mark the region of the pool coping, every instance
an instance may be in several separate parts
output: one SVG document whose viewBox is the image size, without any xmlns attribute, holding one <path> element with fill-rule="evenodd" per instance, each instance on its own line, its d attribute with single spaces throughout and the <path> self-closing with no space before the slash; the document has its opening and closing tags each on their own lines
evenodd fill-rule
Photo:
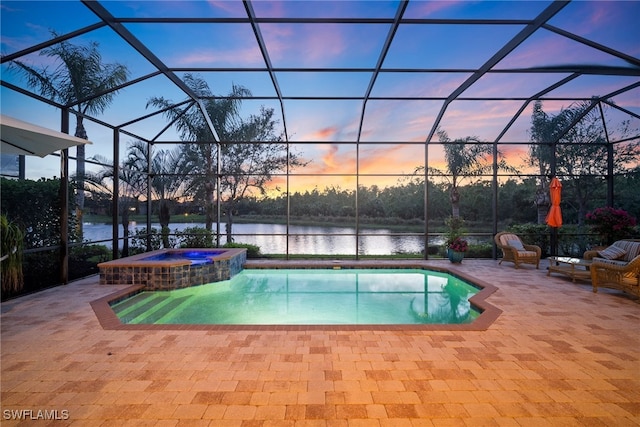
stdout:
<svg viewBox="0 0 640 427">
<path fill-rule="evenodd" d="M 146 286 L 142 285 L 133 285 L 93 301 L 90 304 L 102 328 L 106 330 L 135 330 L 242 331 L 304 331 L 308 330 L 341 331 L 371 330 L 378 331 L 486 331 L 503 312 L 485 300 L 499 289 L 455 267 L 450 268 L 421 261 L 402 262 L 373 260 L 369 261 L 281 261 L 262 261 L 247 261 L 244 269 L 350 269 L 411 268 L 449 273 L 479 287 L 480 291 L 468 300 L 482 311 L 478 318 L 467 324 L 373 324 L 351 325 L 255 325 L 245 324 L 241 325 L 167 324 L 123 324 L 112 309 L 110 304 L 140 292 Z"/>
</svg>

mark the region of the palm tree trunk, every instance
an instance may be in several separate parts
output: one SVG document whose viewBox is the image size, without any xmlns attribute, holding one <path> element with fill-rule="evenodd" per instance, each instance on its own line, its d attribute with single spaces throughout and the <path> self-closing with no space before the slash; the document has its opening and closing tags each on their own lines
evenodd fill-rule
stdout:
<svg viewBox="0 0 640 427">
<path fill-rule="evenodd" d="M 228 204 L 228 208 L 226 212 L 227 219 L 226 224 L 226 233 L 227 243 L 229 243 L 233 242 L 232 232 L 233 218 L 233 206 Z"/>
<path fill-rule="evenodd" d="M 161 233 L 163 245 L 164 248 L 170 248 L 169 235 L 170 211 L 169 207 L 166 200 L 161 200 L 160 203 L 159 216 L 159 220 L 161 227 Z"/>
<path fill-rule="evenodd" d="M 83 218 L 85 199 L 84 189 L 85 175 L 85 144 L 79 144 L 76 149 L 76 172 L 77 186 L 76 207 L 77 229 L 78 239 L 83 240 Z M 88 139 L 86 131 L 83 125 L 82 117 L 78 116 L 75 134 L 76 137 L 84 139 Z"/>
<path fill-rule="evenodd" d="M 457 219 L 460 215 L 460 208 L 459 204 L 460 200 L 460 195 L 456 186 L 452 186 L 450 190 L 450 195 L 449 193 L 452 210 L 452 216 Z"/>
<path fill-rule="evenodd" d="M 206 200 L 205 201 L 205 227 L 207 231 L 212 231 L 212 225 L 214 217 L 214 187 L 209 181 L 205 183 Z"/>
<path fill-rule="evenodd" d="M 129 256 L 129 239 L 128 241 L 129 233 L 128 227 L 129 223 L 129 211 L 128 206 L 125 206 L 122 213 L 122 217 L 123 235 L 124 236 L 123 243 L 123 248 L 122 257 L 126 257 Z"/>
<path fill-rule="evenodd" d="M 541 184 L 536 191 L 535 203 L 537 210 L 537 224 L 545 224 L 550 204 L 549 191 Z"/>
<path fill-rule="evenodd" d="M 124 238 L 122 241 L 122 257 L 129 257 L 129 206 L 123 206 L 122 213 L 122 230 Z"/>
</svg>

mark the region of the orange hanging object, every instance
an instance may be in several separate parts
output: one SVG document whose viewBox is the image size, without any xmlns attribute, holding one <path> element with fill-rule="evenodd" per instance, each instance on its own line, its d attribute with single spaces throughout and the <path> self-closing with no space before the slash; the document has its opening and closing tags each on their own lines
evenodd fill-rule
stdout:
<svg viewBox="0 0 640 427">
<path fill-rule="evenodd" d="M 562 185 L 558 179 L 555 176 L 551 181 L 550 186 L 550 190 L 551 206 L 546 218 L 546 222 L 550 227 L 559 228 L 562 224 L 562 215 L 560 206 Z"/>
</svg>

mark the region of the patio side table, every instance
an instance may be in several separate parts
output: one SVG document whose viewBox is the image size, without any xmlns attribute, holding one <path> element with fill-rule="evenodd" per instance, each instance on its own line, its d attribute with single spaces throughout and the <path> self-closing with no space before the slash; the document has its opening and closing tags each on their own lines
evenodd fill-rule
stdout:
<svg viewBox="0 0 640 427">
<path fill-rule="evenodd" d="M 566 275 L 572 278 L 573 283 L 578 279 L 591 281 L 590 265 L 591 267 L 591 260 L 587 260 L 578 258 L 566 257 L 552 256 L 547 258 L 549 260 L 550 264 L 548 268 L 547 276 L 549 276 L 552 272 Z"/>
</svg>

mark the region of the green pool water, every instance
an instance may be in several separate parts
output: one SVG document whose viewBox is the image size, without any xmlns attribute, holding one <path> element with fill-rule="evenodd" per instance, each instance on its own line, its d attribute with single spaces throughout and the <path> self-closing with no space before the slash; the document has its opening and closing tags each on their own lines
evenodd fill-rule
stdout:
<svg viewBox="0 0 640 427">
<path fill-rule="evenodd" d="M 461 324 L 473 322 L 480 314 L 467 300 L 480 289 L 450 274 L 420 269 L 348 269 L 336 270 L 296 269 L 250 270 L 240 272 L 230 280 L 171 291 L 142 292 L 111 306 L 123 323 L 138 324 L 208 324 L 241 325 L 349 325 L 384 324 Z"/>
</svg>

